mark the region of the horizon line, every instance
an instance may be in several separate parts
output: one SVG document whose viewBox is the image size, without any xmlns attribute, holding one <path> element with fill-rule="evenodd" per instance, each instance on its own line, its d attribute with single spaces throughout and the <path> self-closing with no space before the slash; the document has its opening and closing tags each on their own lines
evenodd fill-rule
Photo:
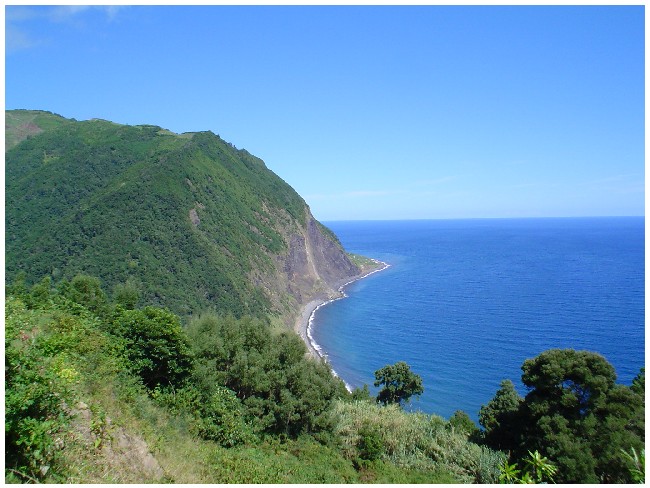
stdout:
<svg viewBox="0 0 650 488">
<path fill-rule="evenodd" d="M 322 222 L 367 222 L 371 221 L 378 222 L 419 221 L 448 220 L 530 220 L 553 219 L 605 219 L 628 218 L 645 218 L 645 215 L 596 215 L 592 216 L 539 216 L 517 217 L 443 217 L 421 218 L 372 218 L 350 219 L 316 219 Z"/>
</svg>

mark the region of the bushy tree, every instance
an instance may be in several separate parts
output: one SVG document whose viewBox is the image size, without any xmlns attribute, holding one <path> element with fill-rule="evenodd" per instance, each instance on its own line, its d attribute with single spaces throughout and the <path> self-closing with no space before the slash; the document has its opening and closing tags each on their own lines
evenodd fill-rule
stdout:
<svg viewBox="0 0 650 488">
<path fill-rule="evenodd" d="M 67 298 L 76 303 L 83 306 L 89 310 L 98 313 L 103 311 L 107 301 L 106 296 L 101 287 L 100 279 L 96 277 L 81 274 L 75 276 L 70 283 L 64 282 L 59 284 L 60 293 Z"/>
<path fill-rule="evenodd" d="M 644 436 L 644 376 L 640 373 L 632 387 L 617 384 L 614 368 L 601 355 L 592 352 L 567 349 L 551 349 L 522 364 L 522 381 L 529 390 L 523 401 L 517 399 L 512 385 L 505 382 L 493 400 L 481 409 L 479 417 L 485 429 L 485 438 L 493 445 L 512 452 L 515 459 L 524 459 L 528 452 L 541 451 L 555 463 L 558 469 L 556 480 L 563 483 L 630 482 L 631 478 L 626 461 L 621 455 L 621 450 L 642 449 Z"/>
<path fill-rule="evenodd" d="M 117 309 L 112 320 L 112 332 L 125 340 L 125 352 L 133 372 L 140 376 L 147 387 L 152 388 L 159 385 L 163 386 L 180 384 L 188 377 L 192 370 L 192 355 L 188 340 L 181 326 L 179 317 L 167 310 L 153 307 L 145 307 L 144 309 L 132 310 Z"/>
<path fill-rule="evenodd" d="M 454 428 L 455 431 L 465 434 L 469 438 L 473 438 L 476 433 L 477 433 L 478 429 L 475 423 L 471 419 L 467 413 L 461 410 L 456 410 L 449 420 L 450 426 Z"/>
<path fill-rule="evenodd" d="M 411 371 L 409 366 L 406 362 L 400 361 L 393 365 L 387 365 L 374 373 L 376 381 L 374 383 L 374 387 L 383 386 L 377 397 L 377 402 L 386 404 L 397 404 L 402 405 L 403 402 L 408 402 L 413 395 L 418 396 L 422 394 L 424 390 L 421 377 Z"/>
<path fill-rule="evenodd" d="M 130 310 L 135 309 L 140 299 L 140 291 L 133 279 L 129 279 L 125 282 L 116 284 L 114 288 L 113 297 L 115 303 L 124 308 Z"/>
<path fill-rule="evenodd" d="M 211 395 L 220 386 L 224 386 L 235 392 L 259 431 L 296 437 L 303 433 L 314 433 L 327 431 L 331 428 L 329 413 L 332 400 L 345 394 L 345 387 L 341 381 L 333 377 L 328 366 L 305 358 L 306 350 L 304 344 L 295 334 L 283 333 L 272 335 L 266 323 L 259 319 L 244 317 L 240 319 L 206 314 L 192 321 L 187 328 L 196 359 L 196 370 L 194 381 L 206 395 Z"/>
<path fill-rule="evenodd" d="M 522 366 L 522 381 L 530 390 L 525 399 L 525 410 L 524 437 L 526 445 L 538 447 L 558 463 L 563 482 L 577 482 L 622 481 L 619 477 L 627 474 L 607 461 L 607 446 L 617 442 L 617 437 L 630 435 L 618 420 L 629 415 L 629 411 L 621 402 L 630 389 L 622 386 L 615 388 L 616 375 L 613 367 L 600 355 L 592 352 L 567 349 L 553 349 L 542 353 L 534 359 L 526 360 Z"/>
<path fill-rule="evenodd" d="M 359 430 L 359 439 L 357 443 L 358 456 L 360 461 L 373 461 L 380 458 L 384 451 L 384 446 L 378 426 L 377 426 L 367 421 L 364 422 Z"/>
<path fill-rule="evenodd" d="M 349 399 L 352 401 L 374 401 L 374 396 L 373 398 L 366 383 L 360 388 L 358 387 L 354 388 L 350 394 Z"/>
<path fill-rule="evenodd" d="M 577 351 L 569 349 L 552 349 L 542 353 L 534 359 L 526 360 L 522 366 L 522 382 L 531 390 L 526 398 L 527 404 L 534 414 L 547 415 L 557 413 L 568 419 L 578 419 L 583 418 L 605 399 L 607 394 L 615 384 L 616 376 L 614 369 L 601 355 L 586 351 Z"/>
<path fill-rule="evenodd" d="M 51 295 L 51 279 L 49 276 L 45 276 L 40 282 L 33 285 L 28 296 L 25 296 L 28 304 L 33 307 L 40 304 L 44 304 L 50 299 Z"/>
<path fill-rule="evenodd" d="M 639 373 L 632 381 L 631 390 L 635 393 L 641 396 L 645 396 L 645 369 L 646 368 L 642 367 Z"/>
<path fill-rule="evenodd" d="M 202 414 L 198 423 L 199 434 L 204 438 L 213 440 L 226 447 L 230 447 L 250 441 L 252 437 L 252 429 L 245 420 L 243 406 L 233 391 L 223 387 L 217 387 L 208 400 L 202 404 Z"/>
</svg>

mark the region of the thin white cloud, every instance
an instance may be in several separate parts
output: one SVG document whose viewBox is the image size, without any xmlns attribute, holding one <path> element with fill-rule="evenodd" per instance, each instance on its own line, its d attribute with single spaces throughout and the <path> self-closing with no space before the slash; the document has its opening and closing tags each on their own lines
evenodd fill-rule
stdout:
<svg viewBox="0 0 650 488">
<path fill-rule="evenodd" d="M 19 25 L 40 17 L 39 10 L 23 6 L 7 6 L 5 9 L 5 47 L 6 53 L 11 53 L 35 47 L 42 44 L 42 40 L 32 35 L 25 29 Z"/>
<path fill-rule="evenodd" d="M 64 22 L 78 19 L 79 15 L 85 12 L 92 11 L 100 11 L 104 13 L 109 21 L 114 20 L 120 10 L 124 9 L 125 6 L 116 5 L 102 6 L 65 5 L 67 6 L 61 6 L 53 7 L 49 14 L 50 20 L 57 22 Z"/>
<path fill-rule="evenodd" d="M 125 6 L 116 5 L 108 6 L 86 6 L 69 5 L 65 6 L 32 7 L 24 6 L 7 6 L 5 10 L 5 45 L 6 53 L 12 53 L 36 47 L 48 43 L 38 32 L 30 29 L 30 22 L 36 20 L 44 20 L 51 23 L 75 23 L 83 21 L 82 14 L 92 11 L 99 11 L 104 13 L 107 21 L 112 22 Z"/>
<path fill-rule="evenodd" d="M 7 25 L 5 32 L 5 48 L 7 53 L 10 53 L 35 47 L 42 43 L 42 41 L 31 36 L 28 33 L 21 29 L 11 25 Z"/>
<path fill-rule="evenodd" d="M 312 194 L 306 196 L 306 200 L 332 200 L 348 198 L 364 198 L 382 196 L 386 196 L 401 193 L 400 191 L 369 190 L 355 190 L 346 192 L 327 194 Z"/>
<path fill-rule="evenodd" d="M 68 5 L 64 6 L 56 6 L 49 10 L 48 18 L 55 22 L 64 22 L 69 20 L 75 17 L 79 14 L 90 9 L 92 6 L 72 5 Z"/>
</svg>

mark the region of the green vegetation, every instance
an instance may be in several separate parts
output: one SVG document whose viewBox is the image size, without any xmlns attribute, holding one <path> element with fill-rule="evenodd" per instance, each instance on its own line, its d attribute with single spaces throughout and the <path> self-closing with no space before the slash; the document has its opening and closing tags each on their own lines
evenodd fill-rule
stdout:
<svg viewBox="0 0 650 488">
<path fill-rule="evenodd" d="M 363 256 L 356 254 L 350 253 L 346 253 L 351 262 L 364 272 L 377 268 L 377 261 L 373 259 Z"/>
<path fill-rule="evenodd" d="M 372 265 L 376 262 L 374 260 L 365 256 L 360 255 L 352 253 L 348 253 L 348 256 L 352 262 L 353 262 L 359 266 L 366 265 Z"/>
<path fill-rule="evenodd" d="M 522 381 L 529 391 L 525 398 L 519 397 L 510 381 L 503 382 L 500 389 L 492 400 L 482 408 L 479 417 L 481 424 L 485 429 L 485 442 L 493 448 L 511 452 L 513 460 L 526 459 L 530 452 L 544 453 L 558 469 L 554 480 L 563 483 L 589 482 L 628 483 L 635 480 L 631 470 L 638 474 L 640 464 L 637 457 L 632 466 L 624 453 L 639 452 L 643 449 L 645 432 L 644 419 L 644 371 L 642 370 L 631 387 L 615 384 L 616 377 L 613 367 L 601 356 L 593 352 L 555 349 L 546 351 L 533 359 L 526 360 L 522 366 Z"/>
<path fill-rule="evenodd" d="M 28 137 L 50 129 L 55 128 L 70 121 L 58 115 L 44 111 L 22 110 L 6 111 L 6 117 L 5 130 L 6 134 L 5 141 L 5 149 L 9 150 Z"/>
<path fill-rule="evenodd" d="M 398 362 L 394 365 L 388 365 L 375 372 L 375 378 L 374 387 L 383 386 L 377 397 L 377 401 L 385 405 L 392 404 L 400 405 L 409 401 L 412 396 L 418 396 L 424 392 L 421 377 L 411 371 L 407 363 L 403 362 Z"/>
<path fill-rule="evenodd" d="M 541 455 L 538 451 L 532 452 L 528 451 L 528 457 L 524 459 L 525 466 L 523 470 L 518 469 L 517 464 L 510 464 L 506 461 L 501 468 L 501 472 L 499 479 L 502 483 L 513 484 L 511 483 L 532 484 L 537 484 L 553 482 L 553 477 L 557 472 L 557 467 L 552 464 L 547 458 Z"/>
<path fill-rule="evenodd" d="M 192 383 L 198 386 L 210 397 L 216 385 L 222 385 L 235 392 L 245 408 L 256 419 L 256 429 L 261 432 L 296 437 L 302 434 L 317 434 L 331 429 L 328 409 L 333 399 L 341 397 L 345 392 L 344 384 L 339 380 L 334 379 L 329 368 L 323 363 L 305 360 L 305 345 L 296 334 L 285 332 L 271 335 L 267 323 L 247 317 L 238 320 L 231 317 L 220 317 L 208 314 L 193 320 L 186 329 L 194 347 L 193 352 L 196 362 L 196 373 Z"/>
<path fill-rule="evenodd" d="M 167 386 L 178 385 L 188 378 L 192 370 L 192 358 L 190 345 L 181 327 L 179 317 L 166 310 L 147 306 L 141 310 L 122 310 L 118 306 L 109 321 L 111 329 L 111 333 L 123 340 L 126 357 L 134 374 L 138 376 L 149 389 L 158 386 Z"/>
<path fill-rule="evenodd" d="M 308 359 L 305 343 L 284 327 L 282 312 L 296 302 L 276 282 L 299 272 L 279 273 L 307 231 L 325 241 L 349 265 L 334 233 L 311 219 L 304 201 L 260 160 L 209 132 L 178 135 L 154 126 L 129 127 L 98 120 L 79 122 L 41 111 L 6 111 L 6 278 L 5 317 L 5 482 L 62 483 L 398 483 L 645 482 L 644 417 L 645 377 L 643 369 L 630 387 L 617 384 L 614 369 L 601 355 L 585 351 L 550 350 L 524 362 L 522 380 L 529 392 L 522 398 L 508 379 L 479 413 L 480 430 L 465 412 L 458 411 L 449 419 L 404 411 L 401 406 L 425 390 L 421 379 L 402 361 L 375 372 L 379 395 L 374 399 L 366 386 L 349 393 L 326 364 Z M 366 271 L 376 263 L 360 256 L 350 256 L 353 266 Z"/>
<path fill-rule="evenodd" d="M 634 483 L 638 483 L 645 484 L 645 449 L 640 450 L 642 451 L 638 455 L 636 451 L 633 446 L 628 454 L 628 451 L 621 450 L 622 455 L 628 462 L 629 469 L 631 477 Z"/>
<path fill-rule="evenodd" d="M 49 277 L 28 288 L 22 279 L 8 287 L 5 305 L 6 334 L 5 339 L 6 365 L 5 480 L 11 482 L 95 483 L 100 482 L 249 483 L 317 483 L 380 482 L 385 483 L 496 482 L 504 455 L 470 442 L 468 435 L 441 417 L 406 413 L 398 405 L 380 406 L 372 397 L 356 401 L 325 365 L 306 358 L 306 347 L 294 334 L 273 332 L 267 320 L 246 316 L 238 318 L 207 313 L 192 319 L 186 330 L 180 327 L 179 318 L 167 310 L 153 307 L 127 309 L 116 299 L 108 299 L 95 278 L 83 275 L 53 285 Z"/>
<path fill-rule="evenodd" d="M 349 458 L 355 459 L 359 467 L 372 466 L 372 461 L 379 459 L 405 469 L 413 469 L 425 475 L 420 482 L 435 482 L 445 472 L 446 482 L 452 482 L 454 478 L 459 482 L 495 483 L 499 475 L 499 467 L 505 459 L 505 455 L 469 441 L 467 434 L 458 431 L 447 421 L 436 415 L 428 415 L 421 413 L 407 413 L 396 404 L 382 406 L 371 400 L 352 401 L 335 402 L 336 431 L 341 440 L 343 453 Z"/>
<path fill-rule="evenodd" d="M 140 288 L 142 303 L 166 307 L 183 317 L 209 308 L 240 317 L 247 314 L 260 317 L 275 311 L 267 294 L 253 283 L 250 276 L 253 272 L 271 276 L 275 269 L 274 256 L 287 250 L 283 234 L 305 223 L 307 208 L 302 198 L 288 185 L 265 167 L 264 163 L 244 150 L 238 150 L 210 132 L 197 133 L 188 138 L 179 136 L 154 126 L 126 126 L 99 120 L 77 122 L 42 112 L 7 111 L 7 138 L 17 137 L 16 128 L 28 123 L 35 130 L 17 145 L 7 145 L 5 173 L 6 179 L 6 278 L 10 283 L 22 270 L 29 277 L 51 276 L 53 280 L 70 279 L 80 273 L 96 276 L 107 289 L 129 282 Z"/>
</svg>

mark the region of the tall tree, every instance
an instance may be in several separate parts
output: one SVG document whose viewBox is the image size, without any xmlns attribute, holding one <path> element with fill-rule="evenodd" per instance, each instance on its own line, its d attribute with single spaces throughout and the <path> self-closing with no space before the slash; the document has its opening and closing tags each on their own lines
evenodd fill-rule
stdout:
<svg viewBox="0 0 650 488">
<path fill-rule="evenodd" d="M 125 351 L 134 372 L 140 376 L 147 387 L 152 388 L 158 385 L 178 385 L 189 376 L 193 366 L 193 361 L 190 345 L 185 333 L 181 326 L 179 317 L 167 310 L 153 307 L 146 307 L 140 310 L 126 310 L 118 308 L 114 314 L 112 321 L 112 332 L 125 340 Z"/>
<path fill-rule="evenodd" d="M 499 450 L 507 451 L 512 450 L 518 445 L 518 436 L 519 428 L 512 428 L 518 424 L 518 420 L 520 416 L 520 409 L 523 399 L 517 392 L 513 383 L 509 380 L 503 380 L 493 399 L 481 407 L 479 413 L 479 424 L 485 428 L 484 435 L 485 441 L 489 446 Z M 508 428 L 502 428 L 502 426 L 508 426 Z"/>
</svg>

